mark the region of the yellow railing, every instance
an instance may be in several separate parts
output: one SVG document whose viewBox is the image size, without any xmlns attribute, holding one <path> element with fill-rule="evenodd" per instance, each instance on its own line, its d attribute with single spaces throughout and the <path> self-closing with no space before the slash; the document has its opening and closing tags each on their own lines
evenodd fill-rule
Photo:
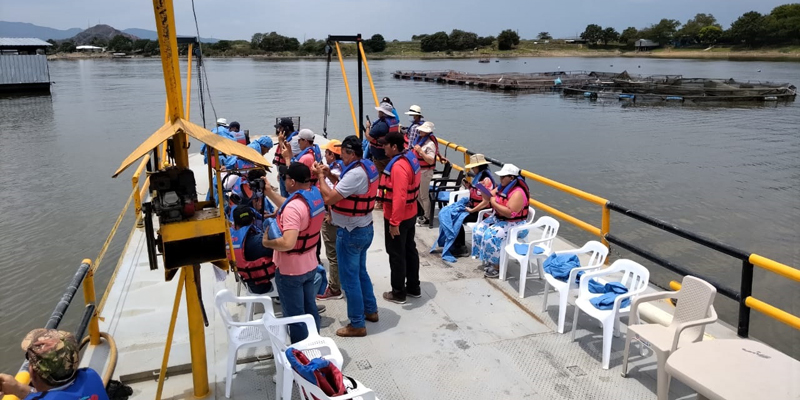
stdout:
<svg viewBox="0 0 800 400">
<path fill-rule="evenodd" d="M 581 229 L 600 237 L 607 246 L 606 235 L 610 233 L 610 210 L 608 206 L 609 200 L 525 170 L 521 170 L 522 176 L 547 186 L 561 191 L 601 207 L 601 227 L 597 227 L 558 209 L 532 198 L 528 200 L 531 205 L 566 221 Z M 743 300 L 746 306 L 796 329 L 800 330 L 800 317 L 796 316 L 753 297 L 749 296 Z M 749 262 L 753 265 L 772 272 L 796 282 L 800 282 L 800 270 L 754 253 L 749 256 Z M 448 148 L 464 154 L 465 166 L 468 162 L 471 152 L 467 148 L 437 137 L 438 142 Z M 669 285 L 673 290 L 679 290 L 681 286 L 677 281 L 671 281 Z M 463 167 L 452 163 L 452 167 L 459 171 L 464 171 Z"/>
<path fill-rule="evenodd" d="M 131 178 L 133 190 L 133 197 L 136 220 L 136 227 L 143 227 L 142 214 L 142 200 L 146 198 L 146 194 L 149 188 L 149 176 L 145 178 L 141 188 L 139 186 L 139 182 L 141 174 L 145 168 L 150 159 L 150 154 L 145 155 Z"/>
</svg>

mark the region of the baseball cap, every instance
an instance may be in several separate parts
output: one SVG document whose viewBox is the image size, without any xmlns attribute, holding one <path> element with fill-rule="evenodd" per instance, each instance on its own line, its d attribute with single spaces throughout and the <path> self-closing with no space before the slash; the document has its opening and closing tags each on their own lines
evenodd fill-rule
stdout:
<svg viewBox="0 0 800 400">
<path fill-rule="evenodd" d="M 387 115 L 388 116 L 393 116 L 393 107 L 390 103 L 384 102 L 383 102 L 377 107 L 375 107 L 376 110 L 381 112 Z"/>
<path fill-rule="evenodd" d="M 68 382 L 74 377 L 79 365 L 80 360 L 78 343 L 76 339 L 71 333 L 52 329 L 38 328 L 28 333 L 22 341 L 21 346 L 30 365 L 37 375 L 51 386 L 60 386 Z"/>
<path fill-rule="evenodd" d="M 307 129 L 301 129 L 298 133 L 298 138 L 303 139 L 310 141 L 312 141 L 315 139 L 315 135 L 313 131 L 309 129 L 305 128 Z"/>
<path fill-rule="evenodd" d="M 363 155 L 363 141 L 354 135 L 350 135 L 343 140 L 339 146 L 343 148 L 346 148 L 353 151 L 360 156 Z"/>
<path fill-rule="evenodd" d="M 501 176 L 518 176 L 520 173 L 520 169 L 516 166 L 513 164 L 507 163 L 500 170 L 496 172 L 496 175 Z"/>
<path fill-rule="evenodd" d="M 299 183 L 305 183 L 310 182 L 311 178 L 311 172 L 308 166 L 304 164 L 298 162 L 294 162 L 287 166 L 279 166 L 279 175 L 286 176 L 294 180 Z"/>
<path fill-rule="evenodd" d="M 258 138 L 253 141 L 257 143 L 261 146 L 269 149 L 273 147 L 273 142 L 271 138 L 265 135 Z"/>
<path fill-rule="evenodd" d="M 251 207 L 245 206 L 237 206 L 233 212 L 233 218 L 235 225 L 241 227 L 248 226 L 252 224 L 254 220 L 254 211 Z"/>
<path fill-rule="evenodd" d="M 285 127 L 294 126 L 294 125 L 293 121 L 291 117 L 282 117 L 284 118 L 280 118 L 279 122 L 273 126 L 276 128 L 283 126 Z"/>
<path fill-rule="evenodd" d="M 405 147 L 405 141 L 404 137 L 401 133 L 397 132 L 392 132 L 378 139 L 378 144 L 381 145 L 388 144 L 392 145 L 396 145 L 401 149 Z"/>
<path fill-rule="evenodd" d="M 341 155 L 341 150 L 342 142 L 339 142 L 341 141 L 335 139 L 331 139 L 324 145 L 322 149 L 331 151 L 331 152 L 336 154 Z"/>
</svg>

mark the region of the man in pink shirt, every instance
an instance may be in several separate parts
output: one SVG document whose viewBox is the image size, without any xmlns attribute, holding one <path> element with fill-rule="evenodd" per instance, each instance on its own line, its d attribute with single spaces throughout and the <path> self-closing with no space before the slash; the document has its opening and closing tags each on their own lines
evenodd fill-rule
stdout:
<svg viewBox="0 0 800 400">
<path fill-rule="evenodd" d="M 400 304 L 406 303 L 406 296 L 421 298 L 419 275 L 419 257 L 415 242 L 415 227 L 420 180 L 420 164 L 414 153 L 406 150 L 404 136 L 398 132 L 391 132 L 379 140 L 390 161 L 381 175 L 379 190 L 383 203 L 385 238 L 385 246 L 389 256 L 392 290 L 384 293 L 383 298 L 388 301 Z"/>
<path fill-rule="evenodd" d="M 318 263 L 315 249 L 320 240 L 320 232 L 325 215 L 324 203 L 317 187 L 311 185 L 311 171 L 305 164 L 294 162 L 289 167 L 281 166 L 279 171 L 290 197 L 285 199 L 273 191 L 270 184 L 265 185 L 265 193 L 274 204 L 282 204 L 276 218 L 282 236 L 271 240 L 265 233 L 262 246 L 275 249 L 273 260 L 277 269 L 275 275 L 284 317 L 308 314 L 312 315 L 319 331 L 320 319 L 316 303 L 316 291 L 314 285 L 314 279 Z M 292 344 L 304 339 L 308 336 L 305 325 L 294 324 L 290 326 L 290 337 Z"/>
</svg>

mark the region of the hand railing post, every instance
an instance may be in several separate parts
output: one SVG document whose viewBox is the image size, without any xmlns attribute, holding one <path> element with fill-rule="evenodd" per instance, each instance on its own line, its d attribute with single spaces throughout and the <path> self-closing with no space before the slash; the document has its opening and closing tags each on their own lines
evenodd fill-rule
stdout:
<svg viewBox="0 0 800 400">
<path fill-rule="evenodd" d="M 753 275 L 754 266 L 748 259 L 744 259 L 742 264 L 741 279 L 739 306 L 739 312 L 737 334 L 740 337 L 745 338 L 749 337 L 750 313 L 750 309 L 746 304 L 746 299 L 752 295 Z"/>
<path fill-rule="evenodd" d="M 606 241 L 606 236 L 610 231 L 610 211 L 608 207 L 608 202 L 602 206 L 601 229 L 602 242 L 605 246 L 611 248 L 607 240 Z"/>
<path fill-rule="evenodd" d="M 83 282 L 83 286 L 84 300 L 86 305 L 92 304 L 96 304 L 96 296 L 94 280 L 94 268 L 91 267 L 92 261 L 88 259 L 84 259 L 82 262 L 91 266 L 90 267 Z M 90 345 L 100 345 L 100 334 L 97 307 L 94 311 L 89 324 L 89 328 Z"/>
</svg>

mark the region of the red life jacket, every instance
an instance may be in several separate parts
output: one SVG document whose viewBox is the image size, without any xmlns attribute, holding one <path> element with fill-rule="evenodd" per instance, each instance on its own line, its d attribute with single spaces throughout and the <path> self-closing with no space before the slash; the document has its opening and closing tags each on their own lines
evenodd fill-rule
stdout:
<svg viewBox="0 0 800 400">
<path fill-rule="evenodd" d="M 281 154 L 281 146 L 277 146 L 276 149 L 275 155 L 273 159 L 273 164 L 280 165 L 287 165 L 287 164 L 284 158 Z M 294 131 L 287 137 L 285 141 L 287 146 L 291 147 L 290 141 L 298 134 L 298 131 Z"/>
<path fill-rule="evenodd" d="M 367 175 L 369 182 L 369 187 L 366 193 L 350 195 L 331 206 L 331 210 L 336 213 L 350 217 L 355 216 L 362 216 L 370 214 L 373 210 L 379 183 L 379 174 L 376 167 L 372 161 L 363 159 L 354 161 L 343 169 L 339 179 L 341 180 L 347 172 L 357 167 L 363 168 Z"/>
<path fill-rule="evenodd" d="M 319 190 L 316 186 L 312 186 L 308 190 L 299 190 L 290 195 L 278 211 L 277 219 L 279 227 L 282 233 L 284 229 L 282 222 L 281 214 L 284 208 L 292 201 L 297 198 L 301 199 L 308 206 L 310 220 L 308 228 L 298 233 L 297 241 L 293 249 L 286 251 L 289 254 L 301 254 L 310 251 L 316 251 L 316 247 L 320 239 L 320 233 L 325 217 L 325 210 L 323 198 Z"/>
<path fill-rule="evenodd" d="M 470 195 L 468 204 L 470 208 L 474 208 L 483 201 L 483 197 L 481 193 L 475 186 L 475 184 L 479 183 L 487 177 L 492 181 L 492 187 L 488 187 L 489 190 L 491 190 L 495 187 L 497 183 L 491 176 L 491 172 L 487 169 L 478 172 L 472 179 L 469 189 Z"/>
<path fill-rule="evenodd" d="M 237 229 L 231 228 L 231 235 L 236 263 L 236 269 L 243 282 L 249 283 L 255 285 L 267 283 L 274 277 L 276 267 L 271 257 L 263 257 L 256 260 L 248 261 L 245 258 L 245 245 L 247 235 L 255 233 L 255 229 L 252 225 Z M 230 260 L 230 249 L 227 249 L 228 257 Z"/>
<path fill-rule="evenodd" d="M 436 164 L 436 159 L 439 154 L 439 144 L 434 135 L 432 133 L 425 137 L 418 136 L 413 144 L 410 147 L 413 149 L 415 145 L 423 146 L 427 140 L 432 140 L 435 145 L 435 151 L 434 162 L 430 165 L 422 156 L 422 155 L 413 150 L 418 159 L 420 167 L 424 170 L 429 169 L 433 169 Z"/>
<path fill-rule="evenodd" d="M 519 187 L 523 189 L 527 201 L 530 197 L 529 189 L 525 181 L 522 177 L 516 177 L 507 187 L 499 186 L 496 198 L 497 203 L 507 207 L 509 196 L 514 188 Z M 520 213 L 513 217 L 505 217 L 495 212 L 496 217 L 500 220 L 513 222 L 526 220 L 528 216 L 529 210 L 528 204 L 525 204 Z"/>
<path fill-rule="evenodd" d="M 387 165 L 384 171 L 378 188 L 380 200 L 387 204 L 391 204 L 393 196 L 393 185 L 391 177 L 391 170 L 395 163 L 401 160 L 405 160 L 410 166 L 414 175 L 409 187 L 406 189 L 408 196 L 405 204 L 414 204 L 418 198 L 419 193 L 420 177 L 419 172 L 421 167 L 417 158 L 412 152 L 406 150 L 395 156 Z"/>
</svg>

